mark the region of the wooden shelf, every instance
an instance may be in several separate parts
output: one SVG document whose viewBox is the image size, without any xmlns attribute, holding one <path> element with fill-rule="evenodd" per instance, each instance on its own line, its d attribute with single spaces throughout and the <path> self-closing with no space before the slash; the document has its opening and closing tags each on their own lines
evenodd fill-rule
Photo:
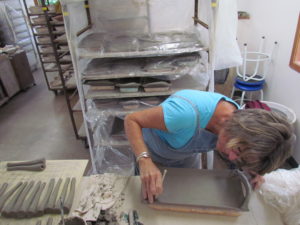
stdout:
<svg viewBox="0 0 300 225">
<path fill-rule="evenodd" d="M 72 108 L 73 111 L 76 112 L 82 112 L 80 101 L 78 100 L 74 106 Z"/>
<path fill-rule="evenodd" d="M 87 137 L 85 129 L 84 123 L 82 123 L 78 131 L 78 136 L 81 138 L 86 138 Z"/>
</svg>

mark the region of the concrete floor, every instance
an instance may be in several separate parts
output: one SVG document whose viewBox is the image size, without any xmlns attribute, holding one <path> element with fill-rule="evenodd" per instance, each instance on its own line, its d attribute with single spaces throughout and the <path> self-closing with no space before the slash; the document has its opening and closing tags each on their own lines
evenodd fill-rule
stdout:
<svg viewBox="0 0 300 225">
<path fill-rule="evenodd" d="M 26 92 L 21 92 L 14 97 L 7 103 L 0 107 L 0 161 L 13 160 L 28 160 L 43 157 L 47 159 L 89 159 L 89 150 L 84 147 L 84 143 L 80 140 L 76 140 L 72 127 L 67 108 L 65 97 L 62 95 L 55 96 L 53 92 L 48 90 L 41 70 L 34 72 L 34 75 L 37 85 L 30 88 Z"/>
</svg>

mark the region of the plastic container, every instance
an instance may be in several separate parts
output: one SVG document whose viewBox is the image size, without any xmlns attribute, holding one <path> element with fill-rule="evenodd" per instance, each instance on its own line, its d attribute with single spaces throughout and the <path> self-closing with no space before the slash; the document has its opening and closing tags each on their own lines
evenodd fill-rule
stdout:
<svg viewBox="0 0 300 225">
<path fill-rule="evenodd" d="M 283 105 L 278 103 L 267 101 L 260 101 L 266 104 L 270 107 L 273 112 L 276 112 L 287 118 L 287 119 L 290 123 L 291 124 L 295 124 L 297 118 L 295 112 L 291 109 L 286 106 Z"/>
</svg>

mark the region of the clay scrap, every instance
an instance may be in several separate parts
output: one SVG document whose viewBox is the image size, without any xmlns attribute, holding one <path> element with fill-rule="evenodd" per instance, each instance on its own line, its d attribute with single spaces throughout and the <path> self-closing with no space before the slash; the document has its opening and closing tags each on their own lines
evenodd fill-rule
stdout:
<svg viewBox="0 0 300 225">
<path fill-rule="evenodd" d="M 79 217 L 75 216 L 73 217 L 69 217 L 65 219 L 63 220 L 65 221 L 61 221 L 60 220 L 59 225 L 86 225 L 86 224 L 85 220 Z"/>
<path fill-rule="evenodd" d="M 90 176 L 86 184 L 86 188 L 82 194 L 80 200 L 79 206 L 75 210 L 72 215 L 81 217 L 87 221 L 96 221 L 99 215 L 100 210 L 106 210 L 112 207 L 121 207 L 123 201 L 122 192 L 126 186 L 128 181 L 128 177 L 124 177 L 116 174 L 110 174 L 106 173 L 101 175 L 94 175 Z"/>
<path fill-rule="evenodd" d="M 7 163 L 7 171 L 25 170 L 26 171 L 43 171 L 46 167 L 46 160 L 43 158 L 39 159 L 30 161 L 17 162 L 13 163 Z"/>
</svg>

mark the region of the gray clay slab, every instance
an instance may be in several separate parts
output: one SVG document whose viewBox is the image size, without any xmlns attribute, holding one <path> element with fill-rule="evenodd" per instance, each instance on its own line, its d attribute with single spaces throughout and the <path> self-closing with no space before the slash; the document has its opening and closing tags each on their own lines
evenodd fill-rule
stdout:
<svg viewBox="0 0 300 225">
<path fill-rule="evenodd" d="M 238 175 L 234 175 L 232 170 L 205 170 L 182 168 L 167 168 L 168 171 L 165 177 L 163 185 L 164 189 L 163 193 L 158 197 L 155 203 L 157 204 L 161 204 L 198 207 L 220 208 L 242 210 L 241 207 L 244 203 L 245 197 L 243 193 L 243 189 L 240 177 Z"/>
</svg>

